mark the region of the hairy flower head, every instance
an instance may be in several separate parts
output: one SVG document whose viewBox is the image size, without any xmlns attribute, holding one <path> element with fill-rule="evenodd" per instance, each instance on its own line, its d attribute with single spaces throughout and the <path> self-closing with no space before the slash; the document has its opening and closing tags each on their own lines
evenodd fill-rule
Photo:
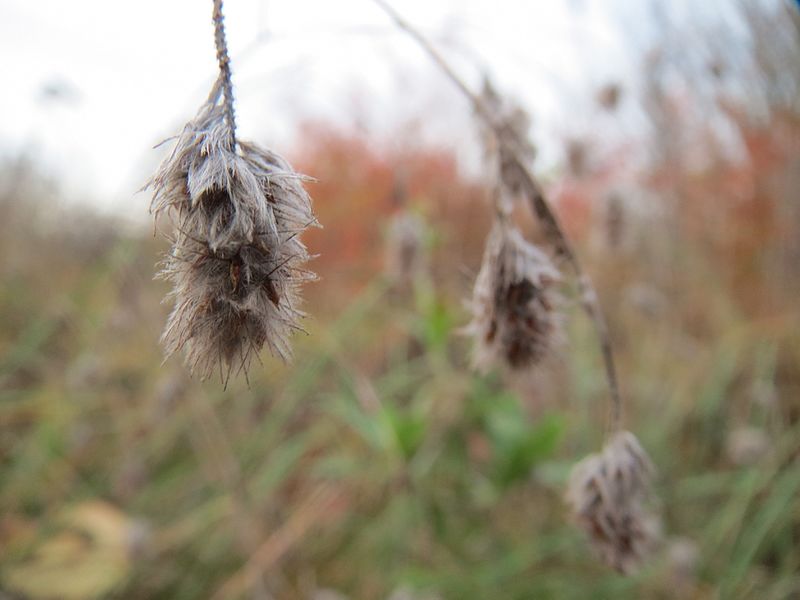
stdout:
<svg viewBox="0 0 800 600">
<path fill-rule="evenodd" d="M 169 297 L 175 302 L 161 339 L 168 356 L 183 349 L 190 370 L 206 379 L 218 366 L 226 382 L 233 366 L 246 372 L 251 360 L 265 344 L 275 354 L 287 360 L 292 354 L 288 339 L 293 330 L 300 329 L 299 285 L 315 276 L 302 266 L 310 257 L 298 234 L 311 225 L 317 225 L 309 197 L 302 184 L 306 177 L 295 172 L 283 158 L 254 144 L 234 140 L 223 104 L 219 104 L 219 82 L 195 119 L 184 127 L 170 156 L 163 162 L 150 183 L 154 191 L 151 209 L 155 216 L 168 215 L 173 224 L 172 248 L 159 274 L 173 284 Z"/>
<path fill-rule="evenodd" d="M 403 209 L 395 214 L 389 222 L 386 239 L 386 272 L 390 280 L 397 286 L 406 286 L 413 282 L 425 267 L 424 241 L 425 223 L 421 217 L 415 213 Z"/>
<path fill-rule="evenodd" d="M 658 536 L 658 521 L 652 513 L 648 512 L 645 505 L 651 495 L 650 484 L 654 469 L 650 460 L 634 435 L 625 431 L 615 434 L 600 453 L 588 456 L 574 467 L 571 473 L 566 499 L 579 525 L 584 529 L 601 559 L 608 565 L 625 574 L 633 573 L 653 550 Z"/>
<path fill-rule="evenodd" d="M 488 239 L 481 268 L 475 284 L 471 306 L 473 318 L 466 330 L 475 337 L 473 361 L 475 367 L 483 371 L 499 361 L 513 369 L 521 369 L 538 365 L 552 348 L 559 331 L 559 318 L 554 307 L 558 301 L 554 286 L 560 279 L 559 272 L 543 252 L 525 240 L 518 230 L 507 224 L 495 224 Z"/>
</svg>

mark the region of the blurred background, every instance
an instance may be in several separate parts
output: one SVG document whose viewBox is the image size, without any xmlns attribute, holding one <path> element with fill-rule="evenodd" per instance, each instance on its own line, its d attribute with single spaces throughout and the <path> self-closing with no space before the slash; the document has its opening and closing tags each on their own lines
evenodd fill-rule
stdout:
<svg viewBox="0 0 800 600">
<path fill-rule="evenodd" d="M 323 228 L 305 236 L 321 280 L 306 286 L 307 333 L 295 336 L 296 359 L 287 366 L 265 354 L 245 380 L 193 382 L 177 357 L 164 362 L 158 338 L 167 314 L 165 283 L 151 279 L 168 243 L 153 232 L 147 193 L 138 192 L 169 148 L 152 146 L 179 131 L 204 99 L 216 75 L 210 2 L 4 1 L 0 6 L 0 74 L 6 85 L 0 108 L 0 599 L 197 598 L 313 599 L 800 598 L 800 19 L 796 3 L 782 0 L 630 1 L 612 0 L 397 2 L 397 8 L 426 34 L 477 92 L 488 78 L 527 127 L 536 151 L 532 164 L 596 285 L 609 322 L 628 410 L 626 420 L 656 462 L 663 534 L 659 551 L 637 576 L 623 578 L 599 564 L 563 505 L 563 489 L 571 465 L 602 444 L 607 395 L 594 333 L 574 300 L 566 303 L 566 341 L 545 369 L 524 375 L 470 372 L 467 304 L 490 222 L 490 175 L 484 161 L 483 135 L 467 102 L 375 5 L 365 0 L 311 1 L 228 0 L 225 8 L 236 90 L 239 135 L 280 152 L 317 181 L 308 185 Z M 520 209 L 520 225 L 535 240 L 536 224 Z"/>
</svg>

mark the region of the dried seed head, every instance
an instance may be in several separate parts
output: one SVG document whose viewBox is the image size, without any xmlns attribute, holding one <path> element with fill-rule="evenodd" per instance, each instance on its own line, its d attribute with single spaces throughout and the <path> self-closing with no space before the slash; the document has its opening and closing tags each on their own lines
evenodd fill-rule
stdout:
<svg viewBox="0 0 800 600">
<path fill-rule="evenodd" d="M 519 231 L 509 225 L 497 224 L 490 234 L 479 273 L 474 288 L 472 303 L 473 318 L 466 330 L 475 337 L 473 361 L 475 368 L 485 370 L 498 361 L 514 369 L 521 369 L 537 365 L 550 351 L 559 332 L 559 319 L 555 309 L 558 299 L 553 286 L 561 279 L 559 273 L 544 253 L 525 240 Z"/>
<path fill-rule="evenodd" d="M 611 82 L 599 88 L 596 98 L 600 107 L 610 112 L 614 111 L 619 105 L 622 94 L 622 88 L 618 83 Z"/>
<path fill-rule="evenodd" d="M 619 431 L 607 444 L 601 453 L 590 455 L 575 466 L 571 472 L 566 499 L 578 523 L 586 532 L 602 560 L 623 574 L 633 573 L 653 550 L 658 537 L 658 519 L 645 509 L 645 505 L 651 495 L 650 482 L 654 469 L 651 462 L 633 434 Z"/>
<path fill-rule="evenodd" d="M 606 200 L 606 209 L 604 217 L 605 225 L 606 241 L 608 249 L 618 249 L 622 247 L 625 239 L 627 220 L 627 210 L 623 199 L 621 195 L 617 193 L 611 193 Z"/>
<path fill-rule="evenodd" d="M 737 466 L 750 466 L 757 463 L 769 452 L 771 444 L 768 435 L 761 429 L 754 427 L 747 426 L 737 428 L 731 431 L 728 435 L 726 441 L 726 453 L 730 461 Z"/>
<path fill-rule="evenodd" d="M 573 177 L 580 178 L 586 175 L 589 169 L 589 148 L 585 141 L 577 139 L 569 139 L 566 143 L 565 150 L 568 170 Z"/>
<path fill-rule="evenodd" d="M 423 237 L 424 229 L 424 222 L 419 216 L 406 210 L 402 210 L 393 216 L 388 227 L 386 242 L 386 271 L 389 278 L 395 285 L 409 285 L 420 273 L 424 267 Z"/>
<path fill-rule="evenodd" d="M 677 537 L 669 540 L 666 549 L 667 582 L 672 590 L 677 592 L 676 597 L 688 597 L 696 582 L 698 565 L 700 561 L 700 551 L 697 544 L 693 540 L 683 537 Z"/>
<path fill-rule="evenodd" d="M 167 213 L 175 226 L 172 249 L 165 261 L 160 275 L 174 285 L 170 295 L 175 303 L 161 339 L 168 356 L 183 349 L 190 370 L 206 379 L 218 365 L 226 380 L 234 364 L 246 372 L 251 360 L 265 344 L 282 359 L 290 358 L 289 335 L 300 326 L 299 285 L 315 276 L 301 266 L 310 258 L 298 235 L 309 225 L 317 225 L 307 193 L 302 186 L 304 179 L 282 157 L 247 142 L 234 143 L 219 97 L 219 82 L 195 119 L 186 125 L 169 157 L 162 163 L 150 184 L 154 190 L 151 210 L 156 218 Z"/>
</svg>

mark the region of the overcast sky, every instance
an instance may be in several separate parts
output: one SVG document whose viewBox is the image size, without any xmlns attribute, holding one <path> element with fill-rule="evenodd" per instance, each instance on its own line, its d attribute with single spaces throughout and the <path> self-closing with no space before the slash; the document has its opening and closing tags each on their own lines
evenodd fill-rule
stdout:
<svg viewBox="0 0 800 600">
<path fill-rule="evenodd" d="M 58 176 L 71 196 L 89 196 L 101 207 L 145 213 L 147 199 L 133 194 L 165 152 L 151 146 L 179 129 L 193 115 L 216 75 L 210 0 L 141 0 L 134 2 L 99 0 L 4 0 L 0 5 L 0 73 L 6 89 L 0 96 L 0 152 L 9 156 L 23 151 L 35 156 Z M 227 0 L 224 9 L 233 64 L 240 137 L 253 139 L 285 152 L 298 122 L 313 116 L 357 123 L 379 134 L 424 111 L 430 118 L 427 136 L 455 139 L 463 133 L 469 114 L 465 104 L 408 39 L 393 29 L 386 16 L 369 0 L 290 0 Z M 632 66 L 631 45 L 642 42 L 623 35 L 638 20 L 644 21 L 643 3 L 620 0 L 395 0 L 395 6 L 437 42 L 469 81 L 478 83 L 482 67 L 491 71 L 502 88 L 520 97 L 532 111 L 539 136 L 569 126 L 583 95 L 609 80 L 623 80 Z"/>
</svg>

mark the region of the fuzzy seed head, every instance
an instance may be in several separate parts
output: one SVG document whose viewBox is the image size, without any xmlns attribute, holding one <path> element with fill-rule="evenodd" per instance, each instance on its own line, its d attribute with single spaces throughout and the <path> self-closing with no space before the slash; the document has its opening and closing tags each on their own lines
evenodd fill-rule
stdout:
<svg viewBox="0 0 800 600">
<path fill-rule="evenodd" d="M 582 140 L 576 139 L 569 139 L 566 143 L 565 151 L 568 170 L 571 175 L 576 178 L 581 178 L 585 176 L 589 169 L 590 158 L 588 145 Z"/>
<path fill-rule="evenodd" d="M 632 574 L 653 550 L 658 537 L 658 520 L 646 510 L 645 505 L 651 495 L 650 484 L 654 471 L 652 463 L 633 434 L 626 432 L 619 432 L 610 440 L 601 453 L 590 455 L 575 466 L 571 473 L 566 499 L 579 525 L 585 530 L 600 558 L 607 564 L 623 574 Z"/>
<path fill-rule="evenodd" d="M 424 236 L 425 225 L 422 219 L 417 215 L 406 210 L 402 210 L 393 216 L 389 224 L 386 241 L 386 271 L 389 278 L 395 285 L 407 285 L 413 282 L 424 269 Z"/>
<path fill-rule="evenodd" d="M 769 436 L 761 429 L 754 427 L 746 426 L 734 429 L 728 435 L 726 441 L 726 453 L 729 459 L 734 465 L 741 466 L 750 466 L 756 464 L 765 456 L 769 453 L 771 444 Z"/>
<path fill-rule="evenodd" d="M 670 539 L 666 548 L 666 561 L 668 582 L 677 597 L 689 597 L 697 579 L 697 570 L 701 556 L 699 547 L 693 540 L 683 537 Z"/>
<path fill-rule="evenodd" d="M 614 82 L 610 82 L 600 88 L 596 97 L 597 101 L 601 108 L 612 113 L 618 106 L 622 96 L 623 90 L 621 86 Z"/>
<path fill-rule="evenodd" d="M 555 309 L 558 299 L 554 286 L 560 279 L 559 273 L 545 254 L 524 239 L 519 231 L 509 225 L 499 224 L 490 232 L 481 268 L 475 283 L 472 302 L 472 320 L 466 330 L 475 337 L 473 365 L 484 372 L 496 362 L 517 370 L 538 365 L 553 347 L 560 331 L 559 318 Z"/>
<path fill-rule="evenodd" d="M 311 225 L 317 225 L 309 197 L 301 183 L 307 178 L 295 172 L 284 159 L 270 151 L 246 142 L 234 143 L 222 104 L 217 104 L 218 86 L 195 119 L 185 126 L 170 156 L 162 163 L 150 184 L 154 191 L 151 209 L 156 219 L 167 214 L 173 225 L 172 248 L 159 275 L 174 286 L 168 297 L 175 303 L 161 338 L 167 355 L 183 350 L 190 370 L 205 379 L 218 367 L 225 382 L 233 367 L 246 372 L 253 357 L 266 345 L 272 353 L 286 360 L 292 355 L 288 336 L 300 328 L 299 285 L 316 277 L 302 267 L 310 257 L 298 234 Z"/>
</svg>

